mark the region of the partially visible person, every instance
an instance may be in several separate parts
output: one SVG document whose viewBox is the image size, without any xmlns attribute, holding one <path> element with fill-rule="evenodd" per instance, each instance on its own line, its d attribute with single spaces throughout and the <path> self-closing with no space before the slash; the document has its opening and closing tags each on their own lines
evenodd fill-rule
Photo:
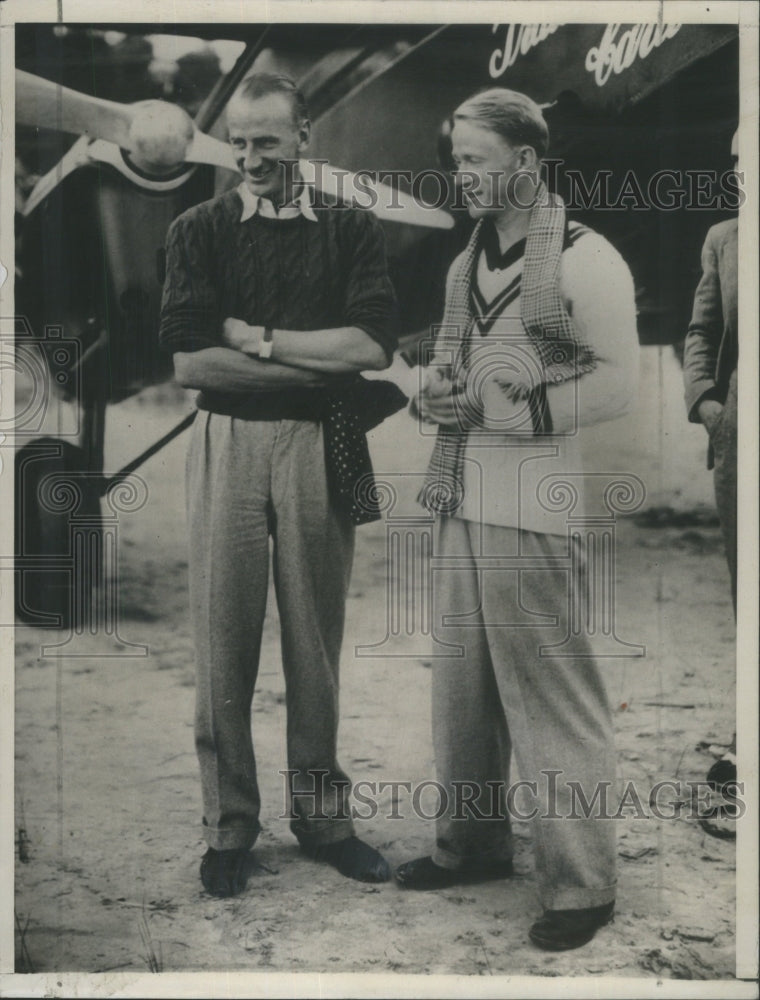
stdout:
<svg viewBox="0 0 760 1000">
<path fill-rule="evenodd" d="M 734 616 L 736 612 L 737 532 L 737 386 L 738 340 L 737 305 L 738 275 L 737 269 L 738 219 L 734 218 L 715 225 L 708 231 L 702 251 L 702 276 L 695 294 L 692 316 L 685 341 L 683 373 L 688 420 L 705 426 L 709 441 L 707 467 L 714 470 L 714 485 L 716 504 L 723 535 L 730 576 Z M 734 133 L 731 147 L 731 155 L 738 170 L 738 133 Z"/>
<path fill-rule="evenodd" d="M 708 435 L 707 468 L 713 470 L 714 492 L 729 571 L 734 617 L 737 605 L 737 456 L 738 278 L 738 218 L 733 218 L 713 226 L 708 232 L 702 250 L 702 275 L 695 294 L 692 316 L 685 341 L 683 374 L 688 417 L 691 422 L 702 423 Z M 735 732 L 727 751 L 708 772 L 707 780 L 717 792 L 737 781 Z M 734 132 L 730 151 L 734 169 L 738 170 L 738 132 Z M 709 821 L 703 821 L 703 828 L 713 836 L 726 836 Z"/>
</svg>

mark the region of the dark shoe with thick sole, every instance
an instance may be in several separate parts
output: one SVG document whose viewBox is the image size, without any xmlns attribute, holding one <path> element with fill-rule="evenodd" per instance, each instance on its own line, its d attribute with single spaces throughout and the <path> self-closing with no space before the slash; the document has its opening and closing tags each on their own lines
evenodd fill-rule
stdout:
<svg viewBox="0 0 760 1000">
<path fill-rule="evenodd" d="M 201 860 L 200 871 L 202 883 L 207 892 L 216 897 L 225 898 L 239 894 L 244 890 L 252 868 L 252 856 L 248 849 L 216 850 L 210 847 Z"/>
<path fill-rule="evenodd" d="M 465 869 L 453 870 L 444 868 L 436 864 L 429 855 L 403 864 L 395 871 L 395 878 L 402 888 L 422 891 L 443 889 L 459 885 L 475 884 L 480 882 L 508 878 L 513 875 L 513 865 L 511 860 L 503 860 Z"/>
<path fill-rule="evenodd" d="M 338 841 L 322 845 L 312 846 L 301 844 L 302 851 L 314 860 L 329 864 L 337 869 L 345 877 L 364 882 L 373 883 L 387 882 L 390 878 L 390 869 L 387 862 L 379 852 L 355 836 L 351 836 Z"/>
<path fill-rule="evenodd" d="M 529 932 L 531 942 L 543 950 L 556 951 L 568 950 L 580 947 L 591 941 L 598 929 L 614 920 L 614 904 L 613 902 L 598 907 L 567 910 L 547 910 L 539 920 L 534 923 Z"/>
</svg>

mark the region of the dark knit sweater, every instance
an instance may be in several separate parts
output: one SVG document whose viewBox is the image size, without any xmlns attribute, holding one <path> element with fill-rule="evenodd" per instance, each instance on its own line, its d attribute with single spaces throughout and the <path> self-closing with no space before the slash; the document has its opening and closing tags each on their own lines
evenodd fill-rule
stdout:
<svg viewBox="0 0 760 1000">
<path fill-rule="evenodd" d="M 193 208 L 174 220 L 167 238 L 167 270 L 163 293 L 160 342 L 168 352 L 190 352 L 222 344 L 222 324 L 229 316 L 257 326 L 306 331 L 351 326 L 362 329 L 384 348 L 389 360 L 396 345 L 395 300 L 388 275 L 383 232 L 374 216 L 352 208 L 335 206 L 316 209 L 317 222 L 300 215 L 289 219 L 270 219 L 257 214 L 241 223 L 242 200 L 235 190 Z M 246 392 L 202 392 L 196 401 L 200 409 L 250 420 L 319 420 L 323 425 L 327 480 L 332 500 L 355 525 L 376 520 L 380 514 L 365 431 L 405 404 L 406 398 L 394 384 L 349 376 L 331 388 L 294 388 Z"/>
<path fill-rule="evenodd" d="M 386 350 L 389 360 L 395 347 L 394 296 L 388 275 L 383 232 L 374 216 L 360 210 L 335 206 L 315 209 L 317 223 L 301 216 L 289 219 L 269 219 L 257 214 L 241 223 L 242 202 L 236 190 L 194 207 L 175 219 L 167 236 L 167 270 L 163 294 L 160 342 L 167 351 L 192 351 L 221 344 L 222 323 L 228 316 L 275 329 L 314 330 L 354 325 L 367 333 Z M 198 400 L 199 408 L 256 419 L 259 412 L 255 392 L 249 395 L 202 392 Z M 322 396 L 321 390 L 290 389 L 266 393 L 268 406 L 276 406 L 276 397 L 298 417 L 303 404 Z"/>
</svg>

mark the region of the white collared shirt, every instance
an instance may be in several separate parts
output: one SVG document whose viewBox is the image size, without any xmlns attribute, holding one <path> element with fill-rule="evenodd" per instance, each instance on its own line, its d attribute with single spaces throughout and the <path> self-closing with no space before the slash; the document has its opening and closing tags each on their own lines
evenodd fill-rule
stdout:
<svg viewBox="0 0 760 1000">
<path fill-rule="evenodd" d="M 302 215 L 307 219 L 314 222 L 318 221 L 313 208 L 312 197 L 313 188 L 307 184 L 303 184 L 297 197 L 291 202 L 281 206 L 278 211 L 269 199 L 253 194 L 248 188 L 244 181 L 238 186 L 237 191 L 243 203 L 243 209 L 240 219 L 241 223 L 246 221 L 258 213 L 264 218 L 290 219 Z"/>
</svg>

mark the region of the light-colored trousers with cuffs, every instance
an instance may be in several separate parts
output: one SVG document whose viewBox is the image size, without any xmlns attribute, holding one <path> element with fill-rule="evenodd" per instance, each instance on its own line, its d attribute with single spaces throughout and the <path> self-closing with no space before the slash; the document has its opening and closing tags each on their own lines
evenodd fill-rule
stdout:
<svg viewBox="0 0 760 1000">
<path fill-rule="evenodd" d="M 437 779 L 446 791 L 448 807 L 436 824 L 435 863 L 452 870 L 476 867 L 484 862 L 512 858 L 513 848 L 509 816 L 530 818 L 539 898 L 545 909 L 578 909 L 610 903 L 615 897 L 615 819 L 596 818 L 594 806 L 587 819 L 565 782 L 576 782 L 589 803 L 600 783 L 606 783 L 609 809 L 616 809 L 615 758 L 611 717 L 604 684 L 586 637 L 575 635 L 559 656 L 539 647 L 560 644 L 568 632 L 569 587 L 583 585 L 564 568 L 545 568 L 517 571 L 493 568 L 493 557 L 523 556 L 536 561 L 568 555 L 568 540 L 558 535 L 539 534 L 443 516 L 437 519 L 434 559 L 446 559 L 446 566 L 432 572 L 435 638 L 463 650 L 462 656 L 436 657 L 433 662 L 433 736 Z M 513 754 L 521 781 L 535 783 L 518 789 L 514 776 L 510 800 L 510 759 Z"/>
<path fill-rule="evenodd" d="M 293 808 L 291 828 L 302 843 L 314 846 L 341 839 L 353 833 L 348 804 L 349 780 L 337 762 L 339 656 L 343 634 L 345 603 L 353 555 L 354 527 L 331 507 L 328 497 L 321 424 L 307 421 L 251 421 L 200 411 L 194 425 L 187 461 L 187 497 L 190 545 L 190 597 L 197 666 L 195 736 L 202 780 L 204 836 L 210 846 L 219 850 L 252 847 L 260 830 L 260 802 L 251 725 L 251 706 L 258 670 L 268 588 L 271 534 L 273 575 L 281 625 L 282 659 L 286 684 L 288 770 L 292 772 L 287 806 Z M 285 814 L 287 783 L 283 777 L 279 802 L 271 804 L 276 816 Z"/>
</svg>

